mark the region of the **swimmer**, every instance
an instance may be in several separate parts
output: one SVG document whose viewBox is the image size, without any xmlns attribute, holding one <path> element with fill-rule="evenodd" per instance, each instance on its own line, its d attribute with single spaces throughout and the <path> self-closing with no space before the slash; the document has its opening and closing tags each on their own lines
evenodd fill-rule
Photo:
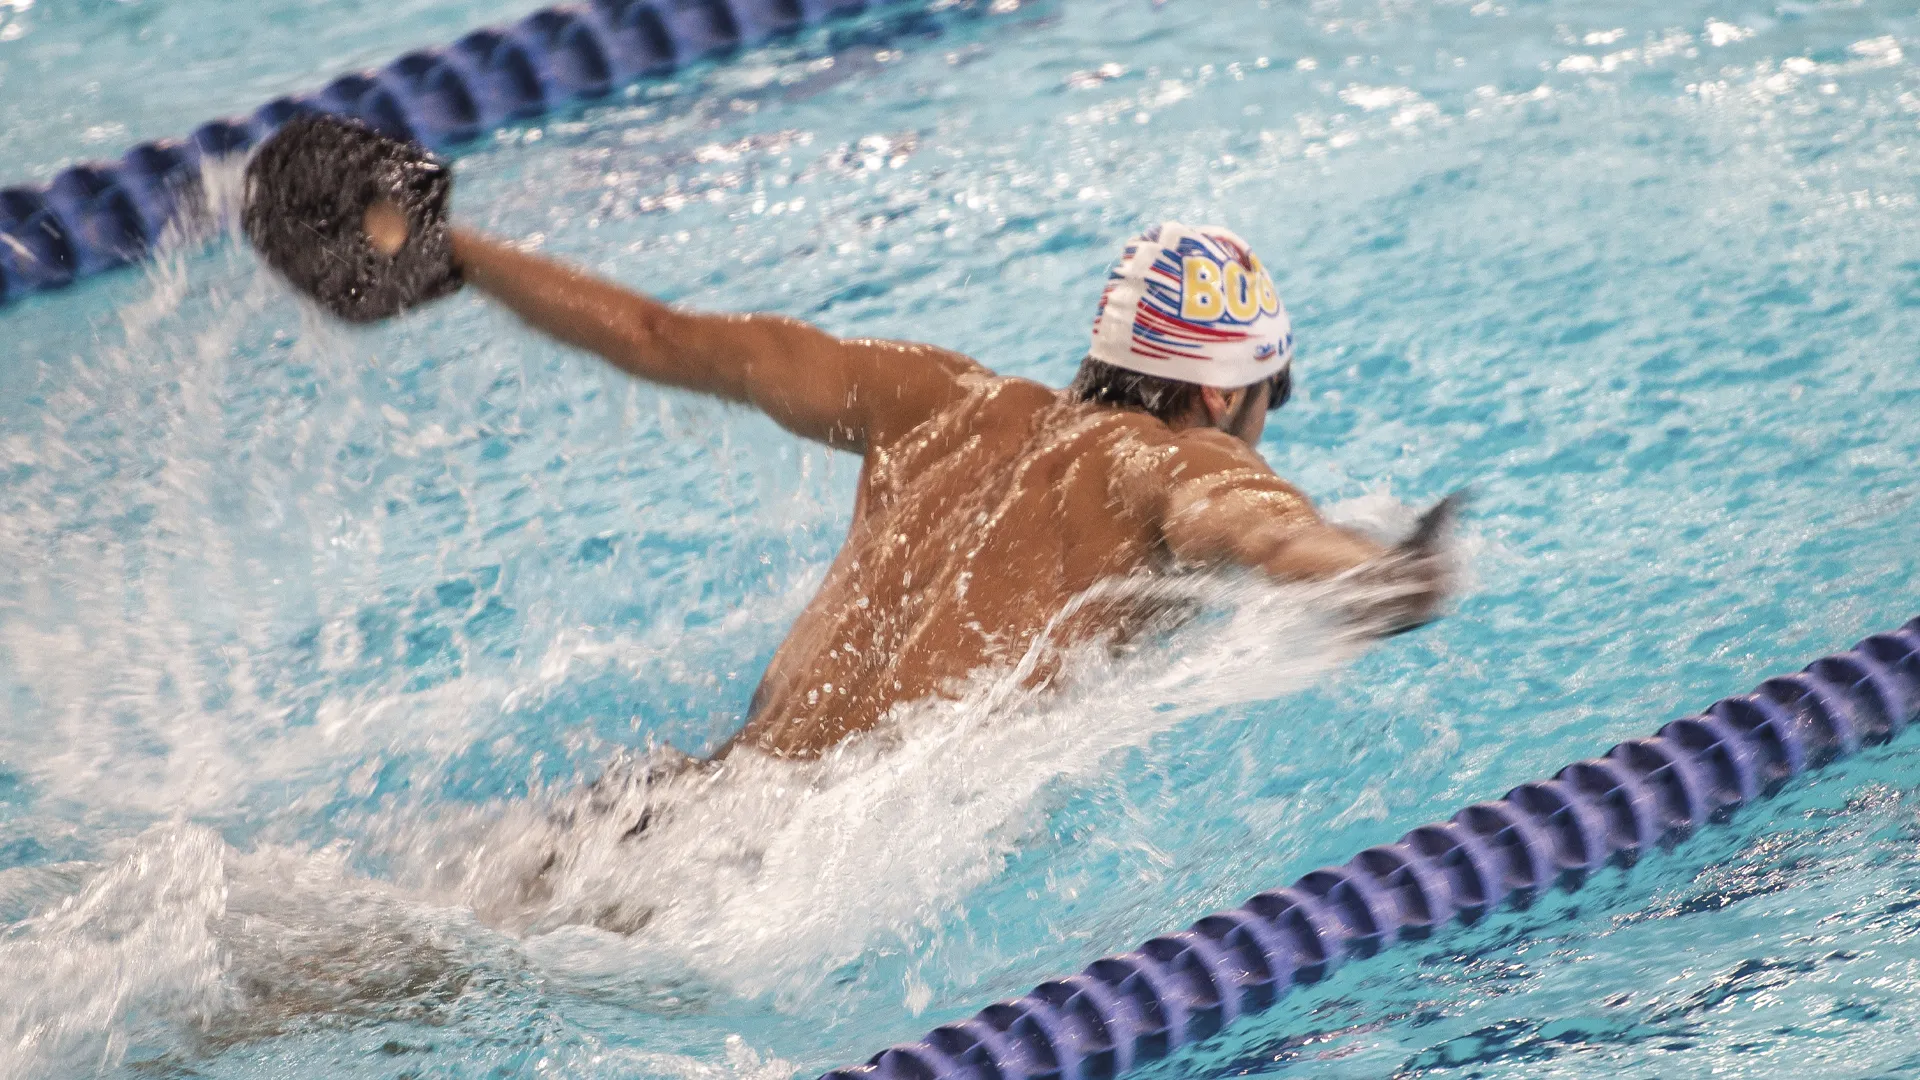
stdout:
<svg viewBox="0 0 1920 1080">
<path fill-rule="evenodd" d="M 821 586 L 778 649 L 753 698 L 749 722 L 729 744 L 783 757 L 811 757 L 878 723 L 894 705 L 937 694 L 980 669 L 1016 663 L 1069 601 L 1104 579 L 1198 567 L 1245 567 L 1286 582 L 1329 578 L 1357 570 L 1389 553 L 1368 539 L 1325 523 L 1298 490 L 1275 474 L 1255 449 L 1269 415 L 1290 397 L 1293 339 L 1269 274 L 1241 239 L 1225 229 L 1167 222 L 1129 243 L 1107 282 L 1090 348 L 1065 390 L 996 374 L 968 356 L 927 344 L 837 337 L 798 320 L 772 315 L 714 315 L 681 310 L 474 232 L 454 230 L 453 253 L 464 279 L 534 328 L 642 379 L 753 406 L 795 435 L 862 457 L 850 533 Z M 1396 629 L 1431 618 L 1445 588 L 1438 559 L 1417 557 L 1399 572 L 1413 586 L 1384 617 Z M 1090 624 L 1065 630 L 1067 641 L 1106 629 Z"/>
<path fill-rule="evenodd" d="M 1058 675 L 1057 647 L 1126 632 L 1131 612 L 1091 604 L 1049 631 L 1057 615 L 1098 583 L 1198 569 L 1243 568 L 1282 583 L 1352 577 L 1381 586 L 1361 617 L 1386 634 L 1434 619 L 1451 585 L 1437 542 L 1453 511 L 1451 498 L 1432 510 L 1411 539 L 1393 548 L 1324 521 L 1303 493 L 1274 473 L 1256 449 L 1268 416 L 1290 398 L 1294 335 L 1269 273 L 1244 240 L 1224 228 L 1166 222 L 1129 241 L 1109 274 L 1080 370 L 1065 390 L 995 373 L 972 358 L 931 344 L 838 336 L 778 314 L 711 314 L 682 309 L 424 212 L 403 193 L 366 202 L 358 235 L 342 240 L 379 259 L 408 260 L 414 244 L 446 249 L 444 281 L 471 285 L 532 328 L 646 381 L 756 408 L 792 434 L 862 458 L 851 528 L 820 588 L 776 652 L 752 699 L 748 721 L 715 757 L 746 749 L 779 758 L 810 759 L 879 724 L 895 706 L 953 692 L 977 671 L 1016 664 L 1037 644 L 1055 647 L 1030 676 L 1039 685 Z M 249 207 L 249 231 L 274 265 L 290 275 L 257 230 Z"/>
</svg>

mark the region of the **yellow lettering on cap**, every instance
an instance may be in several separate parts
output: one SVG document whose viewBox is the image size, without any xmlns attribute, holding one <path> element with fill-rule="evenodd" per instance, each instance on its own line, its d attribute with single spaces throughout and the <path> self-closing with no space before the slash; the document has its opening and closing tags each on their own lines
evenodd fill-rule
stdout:
<svg viewBox="0 0 1920 1080">
<path fill-rule="evenodd" d="M 1238 262 L 1230 262 L 1224 266 L 1225 275 L 1224 288 L 1226 308 L 1232 318 L 1241 322 L 1250 322 L 1258 315 L 1260 308 L 1260 298 L 1257 282 L 1257 275 L 1251 273 Z"/>
<path fill-rule="evenodd" d="M 1219 267 L 1212 259 L 1202 256 L 1189 256 L 1184 261 L 1181 317 L 1188 320 L 1206 322 L 1218 319 L 1225 306 L 1225 298 L 1222 293 Z"/>
</svg>

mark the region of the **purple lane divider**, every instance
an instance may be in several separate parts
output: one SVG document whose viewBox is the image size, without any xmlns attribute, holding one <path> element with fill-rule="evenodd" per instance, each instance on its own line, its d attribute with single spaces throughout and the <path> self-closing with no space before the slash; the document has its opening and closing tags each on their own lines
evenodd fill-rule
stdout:
<svg viewBox="0 0 1920 1080">
<path fill-rule="evenodd" d="M 886 1049 L 865 1064 L 829 1071 L 822 1080 L 1103 1080 L 1215 1034 L 1237 1018 L 1269 1007 L 1295 985 L 1316 982 L 1341 960 L 1363 957 L 1403 940 L 1423 938 L 1452 921 L 1470 923 L 1506 902 L 1522 902 L 1548 887 L 1578 888 L 1595 869 L 1628 864 L 1654 845 L 1671 843 L 1811 769 L 1897 735 L 1920 713 L 1920 623 L 1919 617 L 1896 632 L 1869 637 L 1851 649 L 1667 725 L 1651 738 L 1622 742 L 1600 757 L 1568 765 L 1550 779 L 1525 785 L 1332 866 L 1124 953 L 1096 961 L 1079 974 L 1042 984 L 1017 1000 L 993 1004 L 968 1020 L 936 1029 L 919 1041 Z"/>
<path fill-rule="evenodd" d="M 317 110 L 357 118 L 388 135 L 445 150 L 501 126 L 606 96 L 623 85 L 827 20 L 893 4 L 899 0 L 593 0 L 585 5 L 544 8 L 511 25 L 475 30 L 448 47 L 411 51 L 380 69 L 343 75 L 312 94 L 277 98 L 245 117 L 211 120 L 183 139 L 137 145 L 118 161 L 71 166 L 43 187 L 0 188 L 0 305 L 142 258 L 179 211 L 199 204 L 199 167 L 204 158 L 246 152 L 294 116 Z"/>
</svg>

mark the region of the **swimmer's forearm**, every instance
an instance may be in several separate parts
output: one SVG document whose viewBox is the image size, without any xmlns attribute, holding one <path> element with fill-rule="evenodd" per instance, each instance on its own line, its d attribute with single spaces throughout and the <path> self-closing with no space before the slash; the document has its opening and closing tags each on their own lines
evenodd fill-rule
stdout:
<svg viewBox="0 0 1920 1080">
<path fill-rule="evenodd" d="M 595 277 L 563 263 L 525 252 L 474 232 L 451 230 L 454 257 L 466 281 L 548 336 L 594 353 L 638 378 L 752 405 L 794 434 L 862 454 L 871 435 L 907 431 L 944 402 L 964 392 L 959 380 L 980 367 L 965 356 L 923 345 L 873 340 L 844 341 L 800 320 L 769 314 L 721 314 L 684 311 Z"/>
<path fill-rule="evenodd" d="M 1343 605 L 1356 621 L 1375 633 L 1395 633 L 1422 625 L 1435 617 L 1446 592 L 1446 582 L 1434 573 L 1435 567 L 1412 561 L 1360 534 L 1318 520 L 1285 528 L 1276 523 L 1239 530 L 1227 560 L 1259 570 L 1275 582 L 1292 583 L 1345 579 L 1360 587 Z"/>
<path fill-rule="evenodd" d="M 914 348 L 885 342 L 847 344 L 802 321 L 766 314 L 718 314 L 683 311 L 554 260 L 531 254 L 473 232 L 452 230 L 453 253 L 466 281 L 517 314 L 528 325 L 560 341 L 594 353 L 627 372 L 648 381 L 704 393 L 756 407 L 793 433 L 855 452 L 863 451 L 870 419 L 859 385 L 884 367 L 892 394 L 869 395 L 883 404 L 910 398 L 905 391 L 916 385 L 902 359 L 914 359 Z M 943 374 L 946 368 L 932 361 L 920 365 L 923 374 Z"/>
<path fill-rule="evenodd" d="M 465 281 L 512 311 L 529 326 L 561 342 L 592 352 L 638 377 L 677 386 L 712 391 L 683 366 L 674 364 L 662 342 L 665 323 L 680 317 L 664 304 L 557 261 L 529 253 L 474 232 L 456 228 L 452 233 L 453 252 Z"/>
<path fill-rule="evenodd" d="M 1269 575 L 1280 580 L 1322 580 L 1340 578 L 1358 587 L 1343 605 L 1354 619 L 1374 633 L 1392 634 L 1414 629 L 1436 619 L 1452 585 L 1445 563 L 1418 543 L 1388 548 L 1360 535 L 1323 523 L 1296 534 L 1274 552 L 1264 567 Z"/>
<path fill-rule="evenodd" d="M 1236 566 L 1261 572 L 1278 582 L 1323 580 L 1351 570 L 1381 555 L 1385 548 L 1365 536 L 1324 522 L 1303 496 L 1267 471 L 1243 469 L 1190 480 L 1170 491 L 1161 529 L 1170 552 L 1182 562 L 1194 566 Z"/>
<path fill-rule="evenodd" d="M 1317 522 L 1292 532 L 1274 542 L 1257 564 L 1269 577 L 1279 581 L 1304 581 L 1328 579 L 1353 570 L 1384 554 L 1385 548 L 1364 536 L 1335 526 Z"/>
</svg>

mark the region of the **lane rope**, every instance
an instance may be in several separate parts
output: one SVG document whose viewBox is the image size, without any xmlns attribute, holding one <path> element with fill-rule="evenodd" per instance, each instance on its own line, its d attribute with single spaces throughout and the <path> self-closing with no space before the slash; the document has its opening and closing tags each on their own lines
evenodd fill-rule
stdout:
<svg viewBox="0 0 1920 1080">
<path fill-rule="evenodd" d="M 1736 808 L 1772 793 L 1796 776 L 1898 735 L 1920 712 L 1920 617 L 1895 632 L 1868 637 L 1856 646 L 1662 727 L 1653 737 L 1622 742 L 1602 756 L 1568 765 L 1548 780 L 1520 785 L 1496 801 L 1478 803 L 1337 865 L 1314 870 L 1292 884 L 1115 955 L 906 1044 L 882 1051 L 865 1064 L 827 1072 L 822 1080 L 1104 1080 L 1212 1036 L 1237 1019 L 1267 1009 L 1295 986 L 1318 981 L 1343 960 L 1367 957 L 1399 941 L 1423 939 L 1451 922 L 1472 923 L 1506 903 L 1522 903 L 1555 886 L 1572 891 L 1606 865 L 1629 865 L 1652 847 L 1673 844 L 1701 825 L 1724 820 Z"/>
<path fill-rule="evenodd" d="M 0 188 L 0 305 L 143 259 L 177 215 L 200 208 L 200 165 L 206 159 L 246 153 L 295 116 L 318 111 L 355 118 L 390 136 L 443 151 L 493 130 L 603 98 L 627 85 L 834 19 L 899 5 L 901 0 L 593 0 L 585 5 L 544 8 L 510 25 L 474 30 L 447 47 L 410 51 L 380 69 L 343 74 L 315 93 L 278 97 L 246 116 L 208 121 L 183 139 L 137 144 L 117 161 L 68 166 L 45 185 Z M 934 2 L 926 10 L 955 5 Z"/>
</svg>

